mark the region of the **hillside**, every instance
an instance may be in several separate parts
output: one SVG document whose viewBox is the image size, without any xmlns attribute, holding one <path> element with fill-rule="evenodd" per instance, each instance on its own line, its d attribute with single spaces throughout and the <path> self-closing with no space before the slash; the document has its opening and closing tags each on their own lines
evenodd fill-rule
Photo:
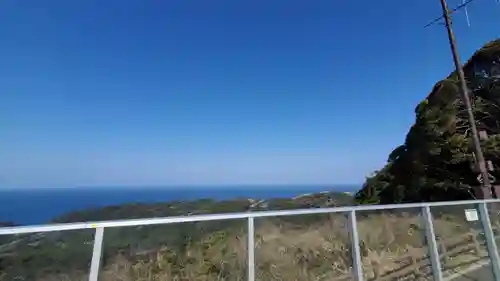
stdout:
<svg viewBox="0 0 500 281">
<path fill-rule="evenodd" d="M 234 220 L 136 227 L 105 228 L 99 281 L 246 281 L 247 246 L 247 226 L 245 220 Z M 352 280 L 351 244 L 349 238 L 346 214 L 320 214 L 312 215 L 261 218 L 255 220 L 255 255 L 257 281 L 311 280 L 320 281 L 345 281 Z M 421 217 L 415 209 L 386 212 L 359 212 L 358 217 L 358 227 L 365 280 L 372 280 L 376 276 L 381 276 L 382 280 L 427 280 L 431 277 Z M 56 232 L 8 236 L 0 242 L 0 281 L 21 280 L 54 281 L 87 280 L 92 253 L 94 229 L 76 231 Z M 266 200 L 239 199 L 224 201 L 202 200 L 186 202 L 171 202 L 160 204 L 129 204 L 67 214 L 53 220 L 59 222 L 87 221 L 141 217 L 279 209 L 312 208 L 353 204 L 352 195 L 326 192 L 289 198 Z M 452 261 L 444 268 L 446 276 L 485 260 L 485 247 L 480 228 L 463 220 L 463 207 L 434 209 L 436 233 L 440 238 L 441 248 L 447 250 Z M 409 267 L 408 261 L 414 261 L 419 270 Z M 493 217 L 494 223 L 500 225 Z"/>
<path fill-rule="evenodd" d="M 68 213 L 53 219 L 53 222 L 59 223 L 70 222 L 95 221 L 124 219 L 158 217 L 189 215 L 221 213 L 272 210 L 293 209 L 351 205 L 353 202 L 352 194 L 347 193 L 326 192 L 301 195 L 293 198 L 274 198 L 267 200 L 261 199 L 237 198 L 230 200 L 224 200 L 204 199 L 189 201 L 174 201 L 162 203 L 141 203 L 125 204 L 81 211 Z"/>
<path fill-rule="evenodd" d="M 360 203 L 396 203 L 426 201 L 443 201 L 475 198 L 469 186 L 478 184 L 476 180 L 478 173 L 469 168 L 472 157 L 472 142 L 468 135 L 468 122 L 465 108 L 459 93 L 459 83 L 456 73 L 452 73 L 443 80 L 437 82 L 428 96 L 415 109 L 416 119 L 406 136 L 405 142 L 390 153 L 386 165 L 367 179 L 362 189 L 357 193 L 356 198 Z M 487 44 L 476 52 L 463 67 L 468 85 L 478 129 L 488 132 L 489 139 L 482 144 L 486 159 L 492 161 L 497 171 L 492 174 L 498 179 L 498 169 L 500 165 L 500 38 Z"/>
<path fill-rule="evenodd" d="M 307 194 L 291 198 L 280 198 L 265 200 L 244 198 L 220 201 L 209 199 L 205 199 L 193 201 L 179 201 L 151 204 L 128 204 L 68 213 L 54 219 L 53 223 L 80 222 L 140 218 L 219 213 L 274 210 L 329 207 L 351 205 L 353 201 L 352 195 L 345 193 L 323 192 L 312 194 Z M 78 272 L 87 270 L 90 256 L 88 251 L 92 248 L 93 234 L 91 230 L 58 233 L 47 233 L 6 237 L 0 235 L 0 280 L 9 280 L 15 276 L 31 279 L 41 275 L 50 275 L 62 272 Z M 114 260 L 119 252 L 133 260 L 139 256 L 149 253 L 156 253 L 162 246 L 169 245 L 169 250 L 177 254 L 182 253 L 187 245 L 221 233 L 232 234 L 241 234 L 244 230 L 245 221 L 215 221 L 200 223 L 180 224 L 173 226 L 156 226 L 129 228 L 111 229 L 106 232 L 104 247 L 104 260 Z M 294 217 L 268 220 L 273 222 L 289 223 L 299 227 L 324 220 L 326 216 L 310 216 L 300 218 Z"/>
</svg>

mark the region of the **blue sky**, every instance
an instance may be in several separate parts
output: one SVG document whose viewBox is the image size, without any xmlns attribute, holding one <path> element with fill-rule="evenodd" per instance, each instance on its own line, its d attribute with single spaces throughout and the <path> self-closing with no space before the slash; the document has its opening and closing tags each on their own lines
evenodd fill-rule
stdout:
<svg viewBox="0 0 500 281">
<path fill-rule="evenodd" d="M 413 123 L 415 105 L 428 94 L 435 82 L 448 74 L 453 67 L 444 27 L 439 25 L 424 29 L 425 24 L 440 15 L 439 1 L 408 0 L 399 8 L 396 1 L 264 0 L 197 0 L 145 1 L 117 0 L 29 1 L 5 0 L 0 2 L 0 187 L 62 187 L 104 185 L 251 184 L 266 183 L 361 183 L 366 175 L 383 165 L 389 152 L 403 141 L 409 126 Z M 484 0 L 470 4 L 471 29 L 467 27 L 463 15 L 457 15 L 454 26 L 463 60 L 484 43 L 498 36 L 500 4 Z M 460 1 L 450 1 L 450 6 L 458 5 Z"/>
</svg>

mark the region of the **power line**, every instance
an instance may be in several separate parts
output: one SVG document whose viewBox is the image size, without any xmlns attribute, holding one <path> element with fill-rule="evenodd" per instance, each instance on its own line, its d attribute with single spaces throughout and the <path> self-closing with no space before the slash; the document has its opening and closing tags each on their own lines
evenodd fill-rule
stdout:
<svg viewBox="0 0 500 281">
<path fill-rule="evenodd" d="M 469 4 L 475 1 L 476 0 L 469 0 L 465 1 L 465 0 L 462 3 L 462 4 L 451 10 L 448 10 L 448 15 L 450 15 L 458 11 L 463 8 L 465 9 L 466 13 L 467 20 L 469 23 L 468 13 L 466 9 Z M 423 27 L 426 28 L 435 24 L 442 19 L 445 19 L 445 16 L 443 15 L 439 17 L 430 22 L 426 25 Z M 500 0 L 496 0 L 499 1 L 500 1 Z"/>
<path fill-rule="evenodd" d="M 468 27 L 471 27 L 469 15 L 467 8 L 468 5 L 475 1 L 476 0 L 462 0 L 462 3 L 453 9 L 449 10 L 449 15 L 450 15 L 462 9 L 464 9 L 464 11 Z M 437 18 L 430 22 L 426 25 L 423 27 L 425 28 L 437 23 L 439 21 L 442 19 L 444 19 L 444 15 Z M 500 4 L 500 0 L 496 0 L 494 1 L 498 4 Z"/>
<path fill-rule="evenodd" d="M 470 22 L 468 12 L 467 7 L 465 3 L 467 1 L 463 0 L 462 1 L 462 5 L 464 5 L 464 11 L 468 27 L 470 27 Z"/>
</svg>

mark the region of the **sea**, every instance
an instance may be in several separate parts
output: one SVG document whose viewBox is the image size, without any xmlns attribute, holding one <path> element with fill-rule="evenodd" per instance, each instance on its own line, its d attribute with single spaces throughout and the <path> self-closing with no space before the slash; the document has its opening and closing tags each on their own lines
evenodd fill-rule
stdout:
<svg viewBox="0 0 500 281">
<path fill-rule="evenodd" d="M 194 186 L 182 187 L 168 187 L 163 188 L 157 187 L 126 187 L 121 188 L 115 187 L 110 188 L 106 187 L 50 188 L 10 189 L 0 189 L 0 222 L 12 222 L 19 225 L 44 224 L 61 215 L 69 212 L 129 203 L 154 203 L 178 200 L 192 200 L 208 198 L 219 200 L 224 200 L 238 198 L 247 198 L 264 199 L 293 197 L 302 194 L 326 191 L 347 192 L 353 192 L 359 189 L 359 185 L 299 185 L 290 186 L 260 185 L 258 186 L 250 186 L 198 187 Z"/>
</svg>

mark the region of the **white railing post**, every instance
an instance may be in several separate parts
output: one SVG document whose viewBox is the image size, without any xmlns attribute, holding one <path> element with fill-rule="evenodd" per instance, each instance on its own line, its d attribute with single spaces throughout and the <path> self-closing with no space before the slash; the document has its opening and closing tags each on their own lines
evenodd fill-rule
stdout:
<svg viewBox="0 0 500 281">
<path fill-rule="evenodd" d="M 352 246 L 352 252 L 351 250 L 352 256 L 353 268 L 354 280 L 359 281 L 363 281 L 364 279 L 362 267 L 361 257 L 360 244 L 357 226 L 356 214 L 355 210 L 351 210 L 348 215 L 349 220 L 348 225 L 348 230 L 350 235 L 350 239 Z"/>
<path fill-rule="evenodd" d="M 478 206 L 479 215 L 485 237 L 488 254 L 491 260 L 491 263 L 495 280 L 500 280 L 500 260 L 498 250 L 496 243 L 494 234 L 492 228 L 488 210 L 486 203 L 479 203 Z"/>
<path fill-rule="evenodd" d="M 424 206 L 421 211 L 423 216 L 425 232 L 426 241 L 429 249 L 429 256 L 431 264 L 432 272 L 435 281 L 442 281 L 443 277 L 441 265 L 439 255 L 436 237 L 435 234 L 435 230 L 433 224 L 432 214 L 429 206 Z"/>
<path fill-rule="evenodd" d="M 248 217 L 248 238 L 247 242 L 248 264 L 247 263 L 248 276 L 247 281 L 254 281 L 255 279 L 255 244 L 254 237 L 255 233 L 254 228 L 254 218 L 252 217 Z"/>
<path fill-rule="evenodd" d="M 97 227 L 95 233 L 93 249 L 90 272 L 89 277 L 89 281 L 98 281 L 98 276 L 100 268 L 100 262 L 101 258 L 102 248 L 104 229 L 103 227 Z"/>
</svg>

